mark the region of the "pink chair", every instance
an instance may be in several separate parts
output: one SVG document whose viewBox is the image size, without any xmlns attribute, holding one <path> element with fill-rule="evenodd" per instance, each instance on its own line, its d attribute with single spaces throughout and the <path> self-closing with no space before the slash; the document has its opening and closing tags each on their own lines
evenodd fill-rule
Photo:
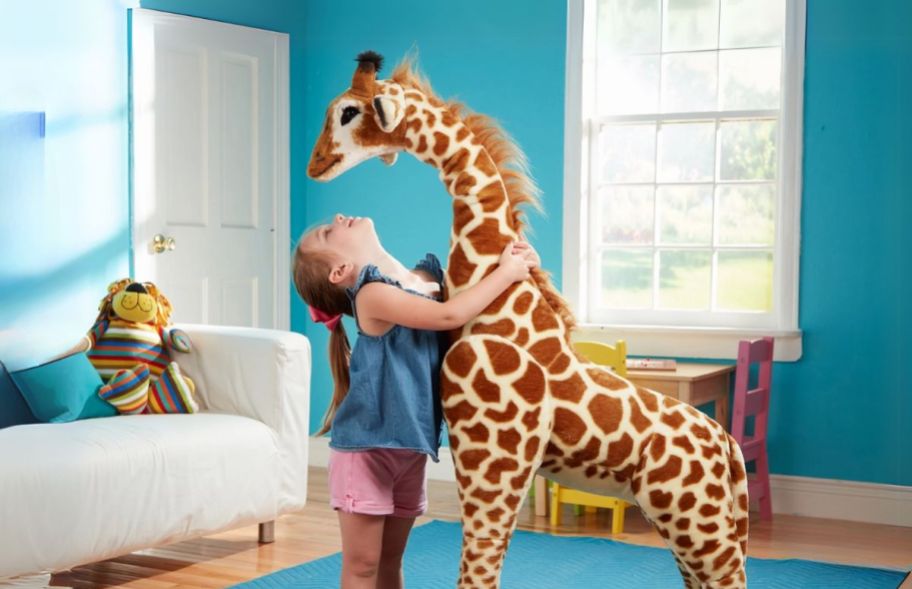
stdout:
<svg viewBox="0 0 912 589">
<path fill-rule="evenodd" d="M 772 511 L 767 450 L 767 430 L 774 344 L 772 336 L 752 341 L 743 340 L 739 344 L 735 381 L 734 404 L 732 418 L 732 434 L 740 446 L 746 462 L 756 461 L 756 471 L 754 477 L 749 477 L 748 485 L 749 499 L 759 501 L 761 520 L 772 520 Z M 759 364 L 758 376 L 756 388 L 749 388 L 751 365 Z M 752 433 L 747 435 L 746 430 L 747 418 L 754 415 L 754 424 Z"/>
</svg>

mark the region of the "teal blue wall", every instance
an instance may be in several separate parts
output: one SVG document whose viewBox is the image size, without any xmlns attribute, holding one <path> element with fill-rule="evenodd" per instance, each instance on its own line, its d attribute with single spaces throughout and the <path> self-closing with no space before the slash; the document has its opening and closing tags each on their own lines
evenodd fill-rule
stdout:
<svg viewBox="0 0 912 589">
<path fill-rule="evenodd" d="M 129 245 L 128 218 L 126 75 L 127 71 L 126 14 L 121 1 L 63 2 L 51 0 L 4 2 L 0 24 L 0 257 L 0 358 L 12 368 L 27 366 L 74 344 L 91 324 L 108 282 L 127 273 Z M 40 131 L 43 112 L 44 136 Z"/>
</svg>

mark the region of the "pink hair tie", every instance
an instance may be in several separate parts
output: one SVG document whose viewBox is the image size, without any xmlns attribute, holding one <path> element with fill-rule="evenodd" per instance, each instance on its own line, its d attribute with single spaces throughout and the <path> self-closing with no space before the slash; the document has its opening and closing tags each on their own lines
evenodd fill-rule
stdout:
<svg viewBox="0 0 912 589">
<path fill-rule="evenodd" d="M 342 316 L 341 314 L 331 315 L 310 305 L 309 309 L 310 315 L 312 320 L 317 323 L 323 323 L 329 331 L 333 331 L 338 323 L 341 321 Z"/>
</svg>

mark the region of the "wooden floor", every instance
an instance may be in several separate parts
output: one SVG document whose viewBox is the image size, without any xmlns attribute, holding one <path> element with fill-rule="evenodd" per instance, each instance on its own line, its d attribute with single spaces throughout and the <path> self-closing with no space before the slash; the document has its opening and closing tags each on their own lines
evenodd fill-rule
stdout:
<svg viewBox="0 0 912 589">
<path fill-rule="evenodd" d="M 81 567 L 53 577 L 52 586 L 80 588 L 125 587 L 140 589 L 221 588 L 340 551 L 340 538 L 335 514 L 329 509 L 325 469 L 311 468 L 308 505 L 301 513 L 282 517 L 276 523 L 276 543 L 258 546 L 255 526 L 148 550 Z M 750 556 L 768 558 L 796 558 L 910 570 L 912 566 L 912 528 L 776 515 L 773 524 L 759 522 L 752 513 L 749 550 Z M 524 507 L 519 525 L 521 529 L 567 535 L 610 536 L 610 513 L 589 514 L 577 519 L 567 510 L 561 527 L 553 530 L 544 518 L 536 518 L 529 507 Z M 430 508 L 428 518 L 458 520 L 458 505 L 454 483 L 431 481 L 429 485 Z M 661 539 L 639 515 L 637 509 L 629 509 L 624 533 L 614 539 L 639 544 L 661 546 Z M 912 580 L 908 579 L 901 587 L 912 589 Z"/>
</svg>

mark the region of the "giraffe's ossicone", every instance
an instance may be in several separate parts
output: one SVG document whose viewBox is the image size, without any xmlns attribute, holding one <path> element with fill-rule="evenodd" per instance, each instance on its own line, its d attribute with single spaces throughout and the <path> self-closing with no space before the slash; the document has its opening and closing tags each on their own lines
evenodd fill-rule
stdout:
<svg viewBox="0 0 912 589">
<path fill-rule="evenodd" d="M 458 587 L 499 587 L 500 571 L 520 507 L 536 472 L 570 487 L 618 497 L 637 503 L 670 547 L 688 588 L 746 587 L 745 564 L 748 527 L 747 482 L 741 450 L 719 424 L 692 407 L 634 384 L 573 354 L 570 338 L 574 318 L 544 271 L 534 271 L 533 278 L 508 289 L 479 316 L 455 334 L 442 371 L 442 393 L 461 505 L 464 537 Z M 351 87 L 331 102 L 308 168 L 309 177 L 326 182 L 364 160 L 378 156 L 391 165 L 402 150 L 435 167 L 454 202 L 446 288 L 451 295 L 479 281 L 495 267 L 504 245 L 522 237 L 524 220 L 520 204 L 538 205 L 537 190 L 526 173 L 523 154 L 489 117 L 467 112 L 460 104 L 441 101 L 406 59 L 386 81 L 375 78 L 383 59 L 372 51 L 360 54 Z"/>
</svg>

